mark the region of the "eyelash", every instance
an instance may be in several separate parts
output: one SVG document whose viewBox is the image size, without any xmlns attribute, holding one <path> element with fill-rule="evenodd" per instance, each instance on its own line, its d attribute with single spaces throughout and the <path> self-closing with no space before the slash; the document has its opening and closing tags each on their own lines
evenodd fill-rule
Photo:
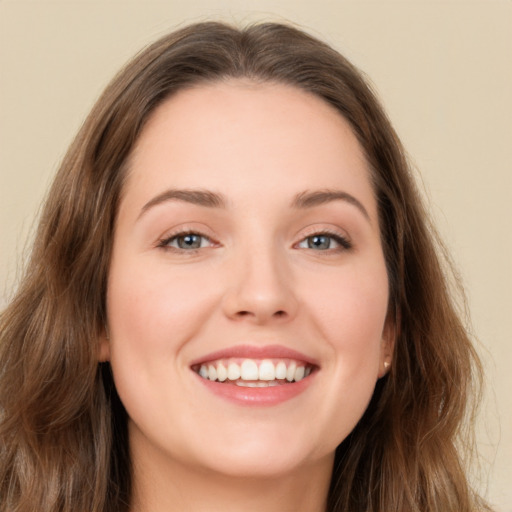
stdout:
<svg viewBox="0 0 512 512">
<path fill-rule="evenodd" d="M 207 236 L 196 231 L 190 230 L 185 231 L 174 234 L 159 241 L 157 246 L 162 249 L 167 250 L 172 250 L 180 252 L 194 253 L 201 249 L 203 249 L 206 247 L 197 247 L 186 249 L 182 247 L 174 247 L 170 245 L 173 241 L 178 241 L 178 239 L 183 238 L 189 236 L 195 236 L 207 241 L 210 245 L 215 243 Z"/>
<path fill-rule="evenodd" d="M 339 246 L 333 248 L 329 247 L 326 249 L 318 251 L 311 247 L 303 247 L 316 252 L 340 252 L 352 249 L 352 244 L 347 238 L 336 232 L 332 232 L 327 230 L 321 230 L 323 231 L 314 232 L 309 234 L 305 237 L 296 245 L 299 246 L 300 244 L 307 243 L 308 240 L 315 238 L 325 237 L 329 239 L 334 241 Z"/>
<path fill-rule="evenodd" d="M 200 250 L 211 246 L 215 244 L 211 238 L 199 232 L 191 230 L 180 232 L 160 240 L 157 245 L 158 248 L 180 252 L 194 253 Z M 308 240 L 315 238 L 325 237 L 335 242 L 339 246 L 333 248 L 329 247 L 323 250 L 316 251 L 316 249 L 308 245 L 308 247 L 301 247 L 303 248 L 317 252 L 339 252 L 352 249 L 352 243 L 345 237 L 337 233 L 323 230 L 321 231 L 312 233 L 301 239 L 299 243 L 295 244 L 294 247 L 300 247 L 300 244 L 307 243 Z M 209 245 L 203 247 L 201 241 L 199 247 L 188 248 L 180 247 L 172 247 L 171 243 L 187 236 L 193 236 L 198 237 L 207 242 Z"/>
</svg>

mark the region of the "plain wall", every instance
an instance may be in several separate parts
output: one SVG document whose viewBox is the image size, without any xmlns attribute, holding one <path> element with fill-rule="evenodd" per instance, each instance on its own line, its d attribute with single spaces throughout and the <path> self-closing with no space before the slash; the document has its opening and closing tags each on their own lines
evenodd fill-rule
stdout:
<svg viewBox="0 0 512 512">
<path fill-rule="evenodd" d="M 474 324 L 489 380 L 479 422 L 479 444 L 484 460 L 482 485 L 499 512 L 512 512 L 512 207 L 512 1 L 425 1 L 255 0 L 93 1 L 0 1 L 0 307 L 5 306 L 13 290 L 29 246 L 37 212 L 52 177 L 68 145 L 99 93 L 122 64 L 143 46 L 172 29 L 189 22 L 214 18 L 240 23 L 263 20 L 290 20 L 337 47 L 370 77 L 424 182 L 432 211 L 465 281 Z"/>
</svg>

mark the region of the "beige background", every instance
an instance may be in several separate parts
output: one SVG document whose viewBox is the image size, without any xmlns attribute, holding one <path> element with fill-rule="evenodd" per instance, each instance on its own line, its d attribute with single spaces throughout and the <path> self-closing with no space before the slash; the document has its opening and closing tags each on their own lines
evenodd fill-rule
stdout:
<svg viewBox="0 0 512 512">
<path fill-rule="evenodd" d="M 144 45 L 178 25 L 213 17 L 243 23 L 255 20 L 288 19 L 319 35 L 342 51 L 370 76 L 423 179 L 433 212 L 466 282 L 474 324 L 488 372 L 487 392 L 479 423 L 479 444 L 484 460 L 482 485 L 499 512 L 512 512 L 512 102 L 512 1 L 418 1 L 252 0 L 96 1 L 0 1 L 0 307 L 6 304 L 15 284 L 39 206 L 53 174 L 67 146 L 98 94 L 120 66 Z"/>
</svg>

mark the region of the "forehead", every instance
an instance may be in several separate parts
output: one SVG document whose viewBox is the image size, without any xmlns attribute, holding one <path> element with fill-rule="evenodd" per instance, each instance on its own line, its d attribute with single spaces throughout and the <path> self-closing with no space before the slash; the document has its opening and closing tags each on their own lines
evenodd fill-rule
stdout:
<svg viewBox="0 0 512 512">
<path fill-rule="evenodd" d="M 130 161 L 127 191 L 149 196 L 166 187 L 205 188 L 221 192 L 225 195 L 245 193 L 251 195 L 265 187 L 267 197 L 273 189 L 285 197 L 306 189 L 343 188 L 367 201 L 374 202 L 370 183 L 368 166 L 361 147 L 349 124 L 337 110 L 321 98 L 293 86 L 271 83 L 255 83 L 244 80 L 210 83 L 183 90 L 172 96 L 156 109 L 148 121 L 137 142 Z"/>
</svg>

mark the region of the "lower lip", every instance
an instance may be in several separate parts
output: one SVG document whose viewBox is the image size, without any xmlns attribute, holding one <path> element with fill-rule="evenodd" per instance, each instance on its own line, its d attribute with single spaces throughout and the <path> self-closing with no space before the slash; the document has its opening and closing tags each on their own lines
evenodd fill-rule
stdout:
<svg viewBox="0 0 512 512">
<path fill-rule="evenodd" d="M 307 389 L 314 379 L 316 371 L 298 382 L 290 383 L 258 388 L 239 386 L 235 384 L 212 381 L 203 378 L 196 374 L 197 377 L 200 381 L 209 391 L 218 396 L 239 405 L 254 406 L 268 406 L 277 405 L 293 398 L 304 392 Z"/>
</svg>

